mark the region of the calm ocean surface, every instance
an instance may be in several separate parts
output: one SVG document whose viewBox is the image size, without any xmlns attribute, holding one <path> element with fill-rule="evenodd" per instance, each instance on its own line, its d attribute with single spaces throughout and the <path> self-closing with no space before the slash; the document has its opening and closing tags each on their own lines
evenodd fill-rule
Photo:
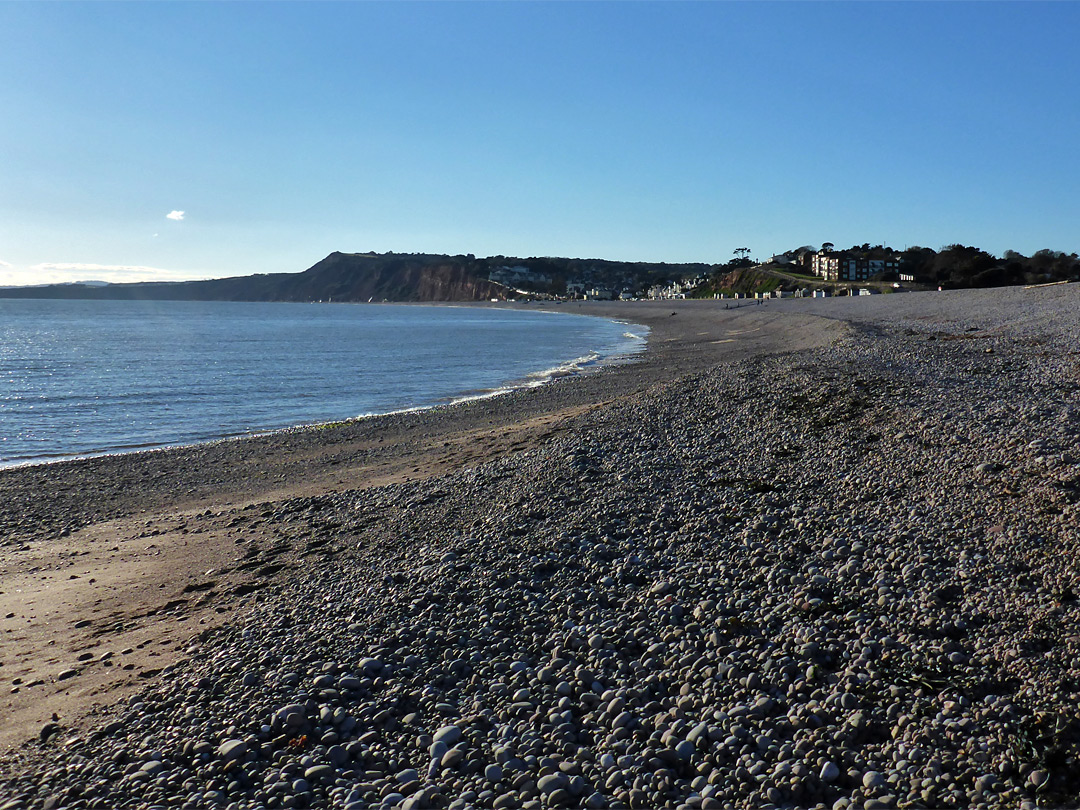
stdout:
<svg viewBox="0 0 1080 810">
<path fill-rule="evenodd" d="M 451 307 L 327 304 L 0 300 L 0 466 L 108 452 L 178 445 L 287 427 L 435 405 L 545 381 L 642 349 L 647 331 L 641 327 L 572 314 Z"/>
</svg>

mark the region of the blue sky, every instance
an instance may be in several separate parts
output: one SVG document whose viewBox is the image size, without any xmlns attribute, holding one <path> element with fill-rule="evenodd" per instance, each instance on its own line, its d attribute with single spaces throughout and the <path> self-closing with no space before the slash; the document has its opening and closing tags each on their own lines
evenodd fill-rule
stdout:
<svg viewBox="0 0 1080 810">
<path fill-rule="evenodd" d="M 1080 250 L 1080 48 L 1080 3 L 697 2 L 551 3 L 66 3 L 0 2 L 0 283 L 191 278 L 303 270 L 334 250 L 574 256 L 649 261 L 727 261 L 736 247 L 749 246 L 757 258 L 804 244 L 976 245 L 990 251 Z"/>
</svg>

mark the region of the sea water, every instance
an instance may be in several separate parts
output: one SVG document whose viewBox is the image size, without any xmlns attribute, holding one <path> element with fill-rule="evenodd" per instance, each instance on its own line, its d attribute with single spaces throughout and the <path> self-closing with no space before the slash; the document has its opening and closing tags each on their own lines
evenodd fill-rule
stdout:
<svg viewBox="0 0 1080 810">
<path fill-rule="evenodd" d="M 516 387 L 533 385 L 632 355 L 644 346 L 645 328 L 600 318 L 516 309 L 412 305 L 106 301 L 0 300 L 0 466 L 138 449 L 181 445 L 302 425 L 439 405 L 464 398 L 488 396 Z"/>
</svg>

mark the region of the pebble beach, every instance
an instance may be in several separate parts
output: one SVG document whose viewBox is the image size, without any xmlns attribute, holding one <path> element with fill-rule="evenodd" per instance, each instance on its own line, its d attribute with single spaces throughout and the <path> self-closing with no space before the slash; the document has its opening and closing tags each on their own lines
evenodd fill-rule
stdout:
<svg viewBox="0 0 1080 810">
<path fill-rule="evenodd" d="M 0 758 L 0 808 L 409 808 L 1051 808 L 1080 804 L 1080 284 L 779 302 L 725 309 L 724 301 L 574 305 L 576 311 L 641 322 L 653 330 L 644 356 L 626 364 L 486 401 L 199 447 L 0 471 L 0 674 L 9 721 Z M 28 601 L 47 578 L 56 604 Z"/>
</svg>

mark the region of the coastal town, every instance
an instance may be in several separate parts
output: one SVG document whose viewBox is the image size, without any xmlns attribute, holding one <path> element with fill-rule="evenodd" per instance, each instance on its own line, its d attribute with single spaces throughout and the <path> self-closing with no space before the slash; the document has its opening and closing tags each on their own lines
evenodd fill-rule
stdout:
<svg viewBox="0 0 1080 810">
<path fill-rule="evenodd" d="M 22 287 L 0 287 L 0 298 L 318 302 L 525 301 L 633 301 L 691 299 L 726 300 L 852 296 L 924 290 L 981 288 L 1050 283 L 1080 279 L 1080 255 L 1045 248 L 1026 256 L 1010 250 L 998 257 L 975 247 L 953 244 L 939 250 L 911 246 L 902 250 L 864 244 L 841 250 L 826 241 L 818 248 L 806 246 L 772 255 L 763 260 L 754 259 L 749 248 L 737 248 L 726 262 L 648 262 L 550 256 L 516 257 L 383 252 L 333 252 L 302 272 L 265 274 L 181 282 L 88 282 Z"/>
<path fill-rule="evenodd" d="M 749 248 L 736 248 L 734 259 L 722 264 L 673 268 L 666 278 L 663 266 L 651 266 L 649 274 L 636 273 L 604 263 L 548 258 L 532 259 L 491 267 L 487 280 L 506 287 L 511 295 L 554 300 L 675 300 L 699 298 L 726 299 L 814 298 L 867 295 L 903 291 L 978 286 L 1000 286 L 1004 283 L 1040 283 L 1080 279 L 1080 257 L 1046 249 L 1028 258 L 1010 250 L 999 258 L 974 248 L 954 244 L 939 251 L 915 247 L 900 251 L 884 246 L 858 245 L 842 251 L 827 241 L 817 248 L 806 246 L 773 255 L 762 261 L 752 260 Z"/>
</svg>

